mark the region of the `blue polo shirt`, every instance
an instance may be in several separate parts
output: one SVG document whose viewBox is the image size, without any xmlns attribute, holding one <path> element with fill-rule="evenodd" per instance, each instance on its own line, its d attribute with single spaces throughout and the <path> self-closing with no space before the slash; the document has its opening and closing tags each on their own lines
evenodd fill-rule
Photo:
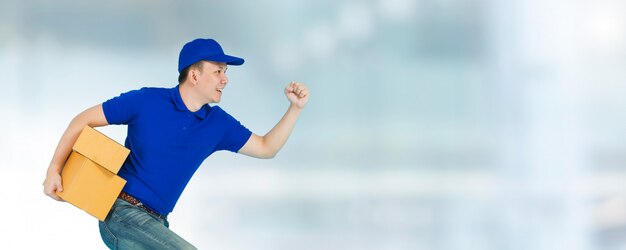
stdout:
<svg viewBox="0 0 626 250">
<path fill-rule="evenodd" d="M 141 201 L 144 205 L 158 213 L 166 215 L 172 211 L 188 182 L 204 160 L 215 151 L 224 150 L 238 152 L 251 136 L 251 132 L 238 121 L 219 107 L 206 104 L 195 113 L 188 110 L 181 98 L 178 86 L 170 89 L 162 88 L 144 88 L 125 93 L 106 101 L 102 105 L 108 124 L 128 124 L 128 129 L 125 146 L 130 149 L 130 154 L 118 174 L 127 181 L 123 190 Z"/>
</svg>

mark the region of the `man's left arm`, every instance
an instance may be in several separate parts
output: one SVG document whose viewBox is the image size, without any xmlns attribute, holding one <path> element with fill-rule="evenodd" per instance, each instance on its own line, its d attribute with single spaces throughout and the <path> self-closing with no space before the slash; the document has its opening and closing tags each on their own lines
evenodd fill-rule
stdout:
<svg viewBox="0 0 626 250">
<path fill-rule="evenodd" d="M 292 82 L 286 86 L 284 91 L 291 104 L 290 105 L 288 110 L 277 124 L 264 136 L 260 136 L 253 133 L 245 144 L 238 152 L 242 154 L 258 158 L 273 158 L 286 142 L 291 133 L 302 110 L 308 101 L 309 95 L 309 91 L 305 84 L 294 82 Z"/>
</svg>

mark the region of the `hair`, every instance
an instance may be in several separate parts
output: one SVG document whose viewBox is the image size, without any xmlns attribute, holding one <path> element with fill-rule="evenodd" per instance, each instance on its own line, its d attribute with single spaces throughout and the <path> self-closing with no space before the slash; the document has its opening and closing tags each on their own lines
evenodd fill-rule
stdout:
<svg viewBox="0 0 626 250">
<path fill-rule="evenodd" d="M 179 75 L 178 80 L 179 83 L 183 83 L 187 78 L 188 76 L 189 70 L 193 68 L 198 70 L 201 71 L 202 71 L 202 64 L 203 60 L 201 60 L 187 67 L 181 71 Z"/>
</svg>

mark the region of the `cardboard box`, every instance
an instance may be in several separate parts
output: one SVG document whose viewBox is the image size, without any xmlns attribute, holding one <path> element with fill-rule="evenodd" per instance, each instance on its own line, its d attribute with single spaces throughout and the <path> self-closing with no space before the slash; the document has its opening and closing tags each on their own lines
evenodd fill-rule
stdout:
<svg viewBox="0 0 626 250">
<path fill-rule="evenodd" d="M 116 175 L 130 151 L 121 145 L 102 134 L 91 127 L 85 127 L 73 147 L 73 151 L 68 158 L 62 171 L 63 192 L 57 192 L 58 195 L 66 201 L 83 210 L 102 221 L 105 219 L 113 204 L 126 182 L 126 181 Z"/>
<path fill-rule="evenodd" d="M 72 152 L 66 163 L 62 173 L 63 186 L 64 190 L 58 193 L 59 196 L 68 202 L 92 215 L 103 222 L 116 199 L 126 182 L 120 177 L 82 155 L 76 152 Z"/>
<path fill-rule="evenodd" d="M 129 154 L 130 150 L 104 135 L 91 127 L 87 126 L 83 130 L 72 148 L 74 152 L 77 152 L 112 172 L 116 174 L 119 170 Z"/>
</svg>

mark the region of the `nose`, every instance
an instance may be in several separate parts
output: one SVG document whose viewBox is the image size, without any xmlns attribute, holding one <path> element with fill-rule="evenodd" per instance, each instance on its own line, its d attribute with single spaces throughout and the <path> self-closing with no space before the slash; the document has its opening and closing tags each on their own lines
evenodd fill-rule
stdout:
<svg viewBox="0 0 626 250">
<path fill-rule="evenodd" d="M 221 82 L 221 83 L 225 85 L 226 84 L 228 83 L 228 78 L 225 73 L 222 73 Z"/>
</svg>

